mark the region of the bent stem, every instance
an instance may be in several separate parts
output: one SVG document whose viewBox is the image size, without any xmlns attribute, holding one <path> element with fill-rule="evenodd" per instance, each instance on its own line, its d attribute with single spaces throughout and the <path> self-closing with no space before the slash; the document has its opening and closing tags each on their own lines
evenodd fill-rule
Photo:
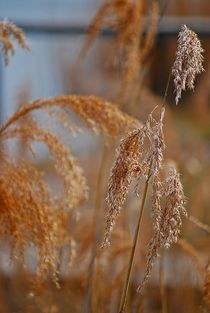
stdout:
<svg viewBox="0 0 210 313">
<path fill-rule="evenodd" d="M 134 261 L 134 258 L 136 250 L 138 239 L 141 223 L 144 209 L 146 201 L 149 183 L 149 181 L 151 177 L 152 162 L 151 160 L 150 168 L 149 168 L 147 180 L 146 180 L 140 209 L 138 221 L 136 228 L 131 252 L 129 261 L 128 268 L 122 294 L 120 304 L 119 313 L 123 313 L 125 308 L 127 295 L 130 282 L 130 279 Z"/>
</svg>

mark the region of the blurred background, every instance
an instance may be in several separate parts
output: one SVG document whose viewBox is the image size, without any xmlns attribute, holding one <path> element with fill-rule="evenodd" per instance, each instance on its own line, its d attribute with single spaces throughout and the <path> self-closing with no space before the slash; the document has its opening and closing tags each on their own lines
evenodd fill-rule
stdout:
<svg viewBox="0 0 210 313">
<path fill-rule="evenodd" d="M 201 229 L 191 222 L 184 223 L 184 230 L 182 235 L 189 245 L 179 244 L 184 249 L 181 253 L 176 247 L 165 258 L 167 288 L 170 303 L 168 312 L 198 312 L 202 298 L 202 282 L 197 271 L 195 263 L 205 267 L 209 260 L 210 242 L 208 225 L 210 225 L 210 70 L 209 62 L 210 56 L 210 0 L 160 0 L 161 14 L 156 38 L 148 66 L 144 73 L 142 89 L 139 99 L 139 105 L 135 106 L 132 113 L 144 122 L 148 113 L 155 104 L 161 102 L 170 70 L 174 61 L 177 44 L 177 35 L 181 24 L 185 24 L 198 34 L 204 48 L 205 66 L 205 72 L 197 78 L 195 92 L 186 92 L 183 96 L 179 106 L 175 106 L 173 84 L 170 85 L 168 96 L 167 145 L 168 150 L 167 155 L 168 160 L 176 160 L 177 166 L 181 171 L 188 203 L 189 214 L 205 224 L 208 230 Z M 15 23 L 23 29 L 31 49 L 30 53 L 23 51 L 18 47 L 15 54 L 10 60 L 9 64 L 5 67 L 1 58 L 0 63 L 0 119 L 1 123 L 21 105 L 39 98 L 51 97 L 62 94 L 80 94 L 87 95 L 92 94 L 103 97 L 111 101 L 116 101 L 117 90 L 119 83 L 118 72 L 110 58 L 112 44 L 110 40 L 113 34 L 109 32 L 103 32 L 88 52 L 83 61 L 78 63 L 78 56 L 85 38 L 85 34 L 90 21 L 103 1 L 94 0 L 8 0 L 0 2 L 0 20 L 7 19 Z M 97 172 L 99 167 L 102 145 L 101 140 L 87 131 L 75 138 L 63 133 L 64 141 L 80 159 L 82 165 L 89 180 L 90 187 L 95 188 Z M 21 295 L 17 288 L 19 284 L 26 288 L 20 277 L 15 281 L 8 281 L 6 276 L 2 275 L 1 294 L 3 304 L 5 298 L 11 299 L 11 294 L 15 295 L 16 300 L 8 300 L 9 307 L 0 306 L 0 313 L 11 312 L 21 312 Z M 158 269 L 156 269 L 150 290 L 152 301 L 145 306 L 145 312 L 160 312 L 156 286 Z M 8 262 L 8 258 L 3 256 L 0 261 L 4 273 L 11 274 L 12 268 Z M 84 288 L 84 281 L 75 281 L 77 296 L 70 294 L 70 300 L 79 301 L 80 287 Z M 49 310 L 38 311 L 39 303 L 37 308 L 27 312 L 39 312 L 54 313 L 59 312 L 56 305 Z M 150 233 L 145 225 L 143 242 L 149 238 Z M 40 147 L 42 163 L 48 153 Z M 80 306 L 76 305 L 69 312 L 80 312 Z M 94 202 L 93 193 L 87 206 L 92 207 Z M 134 209 L 136 200 L 130 200 Z M 53 296 L 48 294 L 49 303 Z M 60 293 L 56 297 L 64 299 Z M 135 208 L 130 215 L 136 214 Z M 140 268 L 145 261 L 144 255 Z M 62 312 L 66 312 L 64 303 Z M 149 221 L 149 212 L 146 217 Z"/>
</svg>

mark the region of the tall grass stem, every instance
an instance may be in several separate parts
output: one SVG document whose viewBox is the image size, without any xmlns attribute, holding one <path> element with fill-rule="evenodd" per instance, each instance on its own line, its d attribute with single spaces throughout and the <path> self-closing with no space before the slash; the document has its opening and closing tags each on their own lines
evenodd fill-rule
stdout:
<svg viewBox="0 0 210 313">
<path fill-rule="evenodd" d="M 137 224 L 134 237 L 133 242 L 132 248 L 129 261 L 128 268 L 122 294 L 120 304 L 119 313 L 124 313 L 128 291 L 133 266 L 136 249 L 139 235 L 142 218 L 145 205 L 146 201 L 149 184 L 149 182 L 151 175 L 152 162 L 151 162 L 149 170 L 147 179 L 145 183 L 141 205 L 139 213 L 138 223 Z"/>
</svg>

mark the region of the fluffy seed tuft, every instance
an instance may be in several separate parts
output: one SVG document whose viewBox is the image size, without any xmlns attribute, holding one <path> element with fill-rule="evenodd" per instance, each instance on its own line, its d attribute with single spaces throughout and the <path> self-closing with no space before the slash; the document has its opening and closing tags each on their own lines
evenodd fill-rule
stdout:
<svg viewBox="0 0 210 313">
<path fill-rule="evenodd" d="M 176 54 L 176 59 L 173 66 L 172 71 L 172 75 L 174 76 L 174 80 L 176 96 L 175 100 L 177 105 L 181 97 L 182 90 L 186 90 L 186 88 L 190 89 L 194 89 L 194 84 L 196 75 L 201 73 L 204 69 L 202 63 L 203 65 L 203 56 L 202 54 L 204 50 L 201 46 L 201 43 L 196 34 L 192 31 L 185 25 L 183 25 L 179 34 L 178 41 L 178 46 Z"/>
</svg>

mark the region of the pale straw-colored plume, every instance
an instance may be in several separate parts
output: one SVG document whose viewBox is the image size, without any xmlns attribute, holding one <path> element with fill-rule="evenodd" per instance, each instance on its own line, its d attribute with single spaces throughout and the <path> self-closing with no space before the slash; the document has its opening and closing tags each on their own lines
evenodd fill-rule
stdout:
<svg viewBox="0 0 210 313">
<path fill-rule="evenodd" d="M 141 284 L 138 288 L 139 293 L 141 291 L 148 279 L 156 259 L 161 248 L 169 248 L 171 244 L 177 242 L 181 230 L 182 222 L 182 216 L 188 216 L 185 207 L 185 198 L 181 181 L 180 180 L 180 176 L 177 172 L 175 168 L 171 168 L 167 174 L 164 181 L 158 180 L 156 177 L 153 183 L 155 186 L 155 190 L 153 187 L 153 201 L 152 199 L 153 207 L 153 220 L 154 234 L 149 244 L 147 263 L 145 274 Z"/>
<path fill-rule="evenodd" d="M 190 89 L 194 89 L 194 84 L 196 75 L 204 71 L 203 64 L 203 54 L 202 56 L 203 50 L 201 43 L 196 34 L 192 31 L 185 25 L 183 25 L 179 34 L 178 42 L 178 46 L 176 54 L 176 58 L 172 70 L 172 74 L 174 78 L 175 89 L 176 97 L 176 105 L 179 101 L 181 99 L 181 95 L 182 91 L 186 90 L 186 88 Z"/>
<path fill-rule="evenodd" d="M 17 42 L 22 49 L 29 50 L 29 47 L 27 43 L 26 44 L 26 39 L 24 34 L 22 30 L 13 23 L 9 21 L 5 20 L 6 21 L 0 21 L 0 41 L 1 49 L 4 57 L 4 61 L 7 65 L 9 61 L 9 56 L 14 54 L 15 52 L 15 47 L 13 41 L 14 40 Z"/>
<path fill-rule="evenodd" d="M 149 116 L 147 121 L 143 127 L 136 129 L 131 132 L 121 141 L 120 146 L 117 152 L 116 160 L 112 169 L 111 172 L 106 200 L 108 207 L 108 213 L 106 223 L 106 230 L 104 240 L 102 246 L 110 245 L 110 237 L 116 220 L 126 200 L 130 185 L 135 179 L 137 183 L 143 178 L 148 177 L 148 173 L 150 170 L 150 175 L 157 175 L 163 159 L 164 141 L 162 128 L 163 126 L 163 119 L 165 110 L 163 107 L 161 110 L 160 120 L 156 121 L 153 116 L 153 111 Z"/>
</svg>

